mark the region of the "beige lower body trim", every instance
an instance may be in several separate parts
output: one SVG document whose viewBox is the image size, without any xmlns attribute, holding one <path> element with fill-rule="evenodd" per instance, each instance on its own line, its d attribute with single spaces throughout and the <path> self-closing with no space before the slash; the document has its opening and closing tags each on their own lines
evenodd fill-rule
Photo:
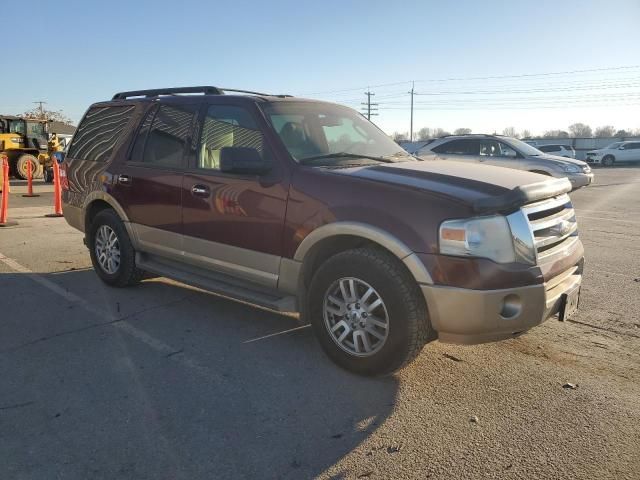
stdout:
<svg viewBox="0 0 640 480">
<path fill-rule="evenodd" d="M 184 262 L 203 269 L 230 275 L 271 288 L 276 288 L 278 283 L 278 274 L 281 258 L 277 256 L 183 235 L 156 228 L 130 222 L 134 247 L 138 250 L 174 260 Z"/>
<path fill-rule="evenodd" d="M 446 343 L 471 344 L 481 343 L 511 338 L 520 334 L 541 323 L 551 316 L 557 313 L 560 307 L 562 294 L 580 285 L 581 275 L 570 275 L 560 284 L 548 289 L 545 284 L 499 290 L 476 290 L 430 285 L 420 285 L 426 301 L 432 326 L 438 333 L 439 340 Z"/>
</svg>

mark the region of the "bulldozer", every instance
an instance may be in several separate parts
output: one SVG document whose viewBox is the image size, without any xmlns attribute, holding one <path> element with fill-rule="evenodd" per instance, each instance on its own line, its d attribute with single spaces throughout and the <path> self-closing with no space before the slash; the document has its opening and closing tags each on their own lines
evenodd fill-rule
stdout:
<svg viewBox="0 0 640 480">
<path fill-rule="evenodd" d="M 41 178 L 45 170 L 52 165 L 51 154 L 59 147 L 48 142 L 47 121 L 14 116 L 0 115 L 0 154 L 6 154 L 9 160 L 10 174 L 20 179 L 26 179 L 28 174 L 28 162 L 32 163 L 32 178 Z"/>
</svg>

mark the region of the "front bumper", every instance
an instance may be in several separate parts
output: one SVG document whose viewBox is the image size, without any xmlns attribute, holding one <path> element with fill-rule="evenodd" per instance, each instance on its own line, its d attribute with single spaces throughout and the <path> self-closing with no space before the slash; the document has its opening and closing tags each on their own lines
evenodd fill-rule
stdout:
<svg viewBox="0 0 640 480">
<path fill-rule="evenodd" d="M 439 340 L 444 343 L 473 344 L 502 340 L 515 337 L 538 325 L 559 312 L 563 301 L 563 294 L 580 286 L 582 277 L 578 267 L 573 267 L 544 284 L 497 290 L 478 290 L 432 285 L 421 285 L 428 309 L 432 326 L 438 333 Z"/>
<path fill-rule="evenodd" d="M 577 173 L 567 177 L 570 181 L 574 190 L 591 184 L 594 180 L 594 173 Z"/>
</svg>

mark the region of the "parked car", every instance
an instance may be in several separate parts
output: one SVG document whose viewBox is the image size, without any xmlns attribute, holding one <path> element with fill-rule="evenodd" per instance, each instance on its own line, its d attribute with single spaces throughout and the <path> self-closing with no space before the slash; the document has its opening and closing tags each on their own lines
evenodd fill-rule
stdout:
<svg viewBox="0 0 640 480">
<path fill-rule="evenodd" d="M 421 148 L 416 154 L 421 158 L 452 160 L 466 162 L 474 162 L 528 171 L 560 178 L 565 177 L 569 179 L 574 189 L 591 184 L 594 178 L 591 168 L 584 162 L 578 160 L 549 155 L 526 143 L 513 138 L 499 135 L 490 135 L 472 134 L 474 135 L 449 136 L 443 137 Z"/>
<path fill-rule="evenodd" d="M 586 159 L 588 163 L 599 164 L 606 166 L 613 166 L 614 164 L 640 162 L 640 141 L 625 141 L 621 142 L 615 142 L 604 148 L 587 152 Z"/>
<path fill-rule="evenodd" d="M 546 145 L 538 146 L 536 148 L 541 151 L 549 154 L 566 158 L 574 158 L 574 160 L 576 156 L 575 151 L 572 146 L 567 145 L 554 144 L 550 145 Z"/>
<path fill-rule="evenodd" d="M 302 322 L 310 322 L 324 351 L 342 367 L 361 374 L 388 374 L 407 364 L 430 340 L 466 344 L 514 338 L 556 314 L 565 319 L 576 311 L 583 269 L 583 249 L 569 196 L 570 181 L 496 167 L 440 161 L 421 161 L 411 156 L 355 110 L 325 102 L 204 87 L 190 87 L 117 93 L 112 100 L 93 104 L 82 119 L 61 168 L 64 214 L 69 224 L 83 232 L 95 271 L 105 283 L 119 288 L 137 283 L 147 271 L 275 310 L 299 312 Z"/>
</svg>

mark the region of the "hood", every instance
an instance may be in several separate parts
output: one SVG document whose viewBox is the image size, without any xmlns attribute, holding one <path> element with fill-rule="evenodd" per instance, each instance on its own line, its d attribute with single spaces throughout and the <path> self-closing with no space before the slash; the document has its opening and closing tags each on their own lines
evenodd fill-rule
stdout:
<svg viewBox="0 0 640 480">
<path fill-rule="evenodd" d="M 536 160 L 544 160 L 551 161 L 557 164 L 558 163 L 565 165 L 571 164 L 583 167 L 587 165 L 586 162 L 579 160 L 571 158 L 564 157 L 552 155 L 545 154 L 540 156 L 530 157 Z"/>
<path fill-rule="evenodd" d="M 467 204 L 475 210 L 484 212 L 513 210 L 525 203 L 560 194 L 571 189 L 571 184 L 565 179 L 551 179 L 547 176 L 524 171 L 480 164 L 438 160 L 406 162 L 337 169 L 330 169 L 332 173 L 351 176 L 364 179 L 407 187 L 454 199 Z M 484 207 L 491 204 L 489 210 Z"/>
</svg>

